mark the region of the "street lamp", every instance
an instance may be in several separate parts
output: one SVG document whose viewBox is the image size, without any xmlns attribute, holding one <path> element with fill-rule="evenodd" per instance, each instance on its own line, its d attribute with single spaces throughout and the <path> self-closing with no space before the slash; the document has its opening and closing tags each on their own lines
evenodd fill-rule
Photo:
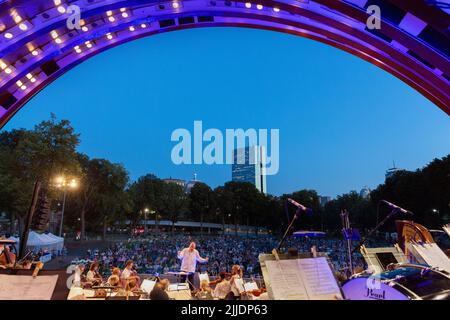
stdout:
<svg viewBox="0 0 450 320">
<path fill-rule="evenodd" d="M 144 235 L 147 235 L 147 214 L 148 214 L 150 210 L 147 208 L 145 208 L 144 211 Z"/>
<path fill-rule="evenodd" d="M 62 189 L 63 191 L 63 200 L 60 223 L 59 234 L 60 238 L 62 236 L 63 222 L 64 216 L 65 206 L 67 191 L 69 189 L 74 189 L 78 187 L 78 182 L 74 179 L 67 179 L 63 176 L 60 176 L 55 179 L 56 180 L 56 184 L 55 185 L 58 189 Z"/>
</svg>

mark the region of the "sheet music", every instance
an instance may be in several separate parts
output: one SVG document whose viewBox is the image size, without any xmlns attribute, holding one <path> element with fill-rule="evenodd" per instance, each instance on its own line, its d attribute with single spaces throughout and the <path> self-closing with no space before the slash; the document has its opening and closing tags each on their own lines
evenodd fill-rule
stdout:
<svg viewBox="0 0 450 320">
<path fill-rule="evenodd" d="M 436 267 L 443 270 L 450 272 L 450 260 L 445 254 L 439 247 L 436 243 L 431 243 L 427 244 L 413 244 L 413 246 L 416 251 L 423 259 L 426 263 L 433 267 Z"/>
<path fill-rule="evenodd" d="M 258 290 L 259 289 L 258 286 L 256 282 L 246 282 L 248 283 L 244 283 L 244 287 L 245 291 L 250 292 L 254 290 Z"/>
<path fill-rule="evenodd" d="M 156 283 L 156 281 L 152 280 L 145 279 L 142 283 L 141 285 L 141 289 L 146 292 L 149 293 L 152 291 Z"/>
<path fill-rule="evenodd" d="M 53 294 L 58 277 L 58 275 L 38 276 L 34 278 L 30 276 L 4 275 L 0 275 L 0 300 L 50 300 Z"/>
<path fill-rule="evenodd" d="M 339 298 L 342 299 L 340 291 L 335 278 L 331 270 L 325 257 L 321 257 L 317 258 L 297 259 L 300 270 L 300 273 L 310 300 L 326 300 Z"/>
<path fill-rule="evenodd" d="M 265 262 L 268 272 L 273 295 L 275 300 L 308 300 L 308 296 L 299 272 L 299 266 L 296 259 L 290 260 L 269 260 Z"/>
<path fill-rule="evenodd" d="M 445 225 L 443 228 L 443 229 L 447 234 L 450 238 L 450 223 L 449 225 Z"/>
<path fill-rule="evenodd" d="M 275 300 L 322 300 L 343 299 L 336 281 L 325 257 L 317 258 L 295 259 L 275 261 L 277 260 L 270 260 L 266 261 L 266 266 L 268 271 L 271 289 Z"/>
</svg>

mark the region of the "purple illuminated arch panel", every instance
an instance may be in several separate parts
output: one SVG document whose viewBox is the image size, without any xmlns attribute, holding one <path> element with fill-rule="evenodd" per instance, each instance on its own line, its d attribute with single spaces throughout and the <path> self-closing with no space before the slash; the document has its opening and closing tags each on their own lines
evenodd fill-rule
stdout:
<svg viewBox="0 0 450 320">
<path fill-rule="evenodd" d="M 218 0 L 175 0 L 165 1 L 143 0 L 24 0 L 10 1 L 0 0 L 0 129 L 30 99 L 47 85 L 79 63 L 103 51 L 126 42 L 158 33 L 190 28 L 228 26 L 254 28 L 277 31 L 304 37 L 325 43 L 357 56 L 387 71 L 417 90 L 450 116 L 450 68 L 449 9 L 433 5 L 433 1 L 415 0 L 245 0 L 238 1 Z M 379 5 L 382 16 L 381 30 L 369 30 L 366 25 L 368 17 L 367 8 L 372 5 Z M 78 6 L 81 11 L 80 29 L 70 29 L 66 23 L 70 15 L 66 9 L 70 6 Z"/>
</svg>

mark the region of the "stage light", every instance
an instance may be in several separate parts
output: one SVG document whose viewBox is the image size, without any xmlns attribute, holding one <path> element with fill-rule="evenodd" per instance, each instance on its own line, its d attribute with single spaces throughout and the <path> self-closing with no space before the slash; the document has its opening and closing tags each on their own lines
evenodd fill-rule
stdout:
<svg viewBox="0 0 450 320">
<path fill-rule="evenodd" d="M 108 19 L 110 22 L 114 22 L 115 20 L 116 19 L 112 16 L 111 15 Z"/>
<path fill-rule="evenodd" d="M 20 22 L 19 27 L 22 31 L 26 31 L 28 28 L 26 24 L 25 23 L 21 23 Z"/>
<path fill-rule="evenodd" d="M 36 56 L 40 53 L 36 50 L 34 50 L 30 53 L 34 56 Z"/>
<path fill-rule="evenodd" d="M 90 41 L 86 41 L 85 44 L 87 48 L 92 48 L 92 43 Z"/>
<path fill-rule="evenodd" d="M 274 7 L 273 10 L 275 12 L 280 12 L 280 9 L 276 7 Z"/>
<path fill-rule="evenodd" d="M 79 46 L 75 46 L 74 48 L 76 53 L 80 54 L 82 52 Z"/>
<path fill-rule="evenodd" d="M 30 80 L 33 76 L 31 75 L 33 74 L 29 73 L 26 75 L 26 78 Z"/>
<path fill-rule="evenodd" d="M 126 10 L 126 8 L 120 8 L 120 12 L 125 12 Z"/>
<path fill-rule="evenodd" d="M 14 20 L 16 24 L 20 23 L 22 20 L 21 16 L 17 14 L 14 16 Z"/>
<path fill-rule="evenodd" d="M 7 66 L 1 59 L 0 62 L 0 67 L 3 71 L 6 67 L 7 69 Z"/>
<path fill-rule="evenodd" d="M 135 32 L 135 30 L 134 26 L 130 26 L 129 29 L 129 30 L 133 32 L 134 30 Z"/>
<path fill-rule="evenodd" d="M 109 33 L 106 35 L 107 39 L 111 40 L 113 37 L 111 33 Z"/>
<path fill-rule="evenodd" d="M 51 37 L 54 39 L 58 38 L 58 34 L 55 30 L 51 32 Z"/>
<path fill-rule="evenodd" d="M 57 9 L 59 13 L 64 14 L 66 11 L 65 7 L 61 6 L 57 6 L 59 7 Z"/>
<path fill-rule="evenodd" d="M 4 34 L 4 36 L 6 39 L 10 39 L 13 38 L 13 34 L 9 32 L 8 32 Z"/>
<path fill-rule="evenodd" d="M 36 81 L 36 79 L 34 77 L 31 79 L 30 80 L 31 83 L 35 83 Z"/>
<path fill-rule="evenodd" d="M 128 13 L 127 12 L 123 12 L 122 15 L 123 18 L 127 18 L 128 17 Z"/>
<path fill-rule="evenodd" d="M 106 13 L 108 17 L 112 16 L 112 11 L 107 11 Z"/>
<path fill-rule="evenodd" d="M 252 7 L 252 4 L 248 2 L 246 4 L 245 2 L 245 7 L 249 9 Z"/>
<path fill-rule="evenodd" d="M 179 8 L 179 3 L 175 1 L 172 3 L 172 7 L 175 9 Z"/>
<path fill-rule="evenodd" d="M 84 26 L 81 28 L 83 32 L 87 32 L 89 30 L 88 27 Z"/>
<path fill-rule="evenodd" d="M 141 28 L 146 28 L 146 24 L 144 22 L 142 25 L 141 23 Z"/>
<path fill-rule="evenodd" d="M 12 70 L 8 67 L 4 70 L 6 74 L 11 74 L 12 72 Z"/>
<path fill-rule="evenodd" d="M 63 41 L 59 38 L 56 38 L 55 41 L 57 44 L 61 44 L 62 42 Z"/>
<path fill-rule="evenodd" d="M 263 9 L 263 5 L 259 4 L 256 5 L 258 6 L 256 6 L 258 10 L 262 10 Z"/>
<path fill-rule="evenodd" d="M 55 6 L 59 6 L 61 4 L 61 0 L 54 0 L 54 2 Z"/>
</svg>

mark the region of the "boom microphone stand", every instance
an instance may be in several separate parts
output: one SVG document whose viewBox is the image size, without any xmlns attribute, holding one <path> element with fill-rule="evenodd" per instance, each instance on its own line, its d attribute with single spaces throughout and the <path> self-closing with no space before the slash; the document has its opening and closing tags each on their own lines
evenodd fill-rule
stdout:
<svg viewBox="0 0 450 320">
<path fill-rule="evenodd" d="M 343 229 L 342 229 L 344 236 L 345 239 L 346 237 L 347 242 L 348 265 L 349 264 L 348 270 L 350 274 L 350 277 L 353 273 L 352 256 L 351 244 L 352 242 L 352 234 L 353 234 L 352 230 L 350 226 L 349 218 L 349 214 L 347 210 L 345 209 L 346 210 L 342 210 L 340 215 L 341 217 Z"/>
<path fill-rule="evenodd" d="M 377 231 L 380 227 L 384 225 L 386 221 L 392 217 L 394 215 L 398 213 L 404 213 L 411 214 L 413 213 L 384 200 L 381 200 L 380 203 L 382 202 L 386 204 L 392 209 L 390 213 L 380 222 L 364 237 L 352 251 L 352 253 L 353 253 L 360 248 L 373 233 Z"/>
</svg>

